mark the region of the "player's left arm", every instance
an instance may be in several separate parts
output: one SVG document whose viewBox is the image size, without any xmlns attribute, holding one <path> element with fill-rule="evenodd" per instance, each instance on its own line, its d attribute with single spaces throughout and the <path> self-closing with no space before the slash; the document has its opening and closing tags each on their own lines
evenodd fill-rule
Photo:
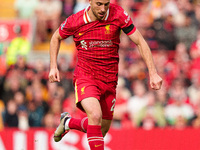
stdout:
<svg viewBox="0 0 200 150">
<path fill-rule="evenodd" d="M 157 90 L 159 90 L 161 87 L 162 83 L 162 79 L 158 74 L 154 63 L 152 54 L 150 49 L 147 43 L 139 31 L 136 29 L 132 34 L 128 35 L 131 40 L 136 44 L 141 55 L 146 64 L 149 71 L 150 83 L 151 88 Z"/>
</svg>

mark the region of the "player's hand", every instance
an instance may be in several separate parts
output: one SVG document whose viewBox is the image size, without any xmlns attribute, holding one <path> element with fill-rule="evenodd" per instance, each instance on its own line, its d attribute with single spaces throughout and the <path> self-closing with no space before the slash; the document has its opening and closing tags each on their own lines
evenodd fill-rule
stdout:
<svg viewBox="0 0 200 150">
<path fill-rule="evenodd" d="M 59 71 L 56 67 L 56 69 L 50 69 L 49 76 L 49 80 L 51 83 L 56 82 L 60 82 L 60 78 Z"/>
<path fill-rule="evenodd" d="M 156 73 L 155 74 L 150 76 L 150 87 L 155 90 L 157 90 L 161 89 L 162 81 L 163 81 L 161 77 Z"/>
</svg>

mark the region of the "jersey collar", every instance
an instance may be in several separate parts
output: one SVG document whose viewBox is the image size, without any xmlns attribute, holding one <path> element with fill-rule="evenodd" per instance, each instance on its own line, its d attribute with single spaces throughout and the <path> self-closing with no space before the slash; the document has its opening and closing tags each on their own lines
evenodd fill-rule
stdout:
<svg viewBox="0 0 200 150">
<path fill-rule="evenodd" d="M 92 22 L 88 14 L 88 10 L 90 9 L 90 4 L 89 7 L 88 5 L 86 9 L 85 9 L 83 17 L 84 21 L 86 24 Z M 107 20 L 109 15 L 109 8 L 106 13 L 106 14 L 102 20 Z"/>
</svg>

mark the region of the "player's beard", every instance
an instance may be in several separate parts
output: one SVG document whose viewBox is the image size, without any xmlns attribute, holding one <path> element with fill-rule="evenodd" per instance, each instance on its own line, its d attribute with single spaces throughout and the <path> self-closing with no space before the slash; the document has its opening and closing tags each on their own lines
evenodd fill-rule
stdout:
<svg viewBox="0 0 200 150">
<path fill-rule="evenodd" d="M 104 17 L 106 13 L 101 17 L 102 16 L 99 16 L 97 12 L 93 11 L 93 9 L 91 9 L 93 14 L 94 14 L 94 15 L 98 20 L 102 20 Z"/>
</svg>

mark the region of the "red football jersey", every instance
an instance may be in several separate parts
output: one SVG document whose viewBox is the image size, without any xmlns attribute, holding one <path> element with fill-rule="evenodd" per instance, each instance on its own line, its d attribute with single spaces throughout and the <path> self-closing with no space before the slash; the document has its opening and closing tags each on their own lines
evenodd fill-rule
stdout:
<svg viewBox="0 0 200 150">
<path fill-rule="evenodd" d="M 65 20 L 61 25 L 59 29 L 59 33 L 61 37 L 65 39 L 69 36 L 73 35 L 74 40 L 78 51 L 78 61 L 74 73 L 75 78 L 83 76 L 85 77 L 98 79 L 105 82 L 117 82 L 118 78 L 118 67 L 119 57 L 118 52 L 120 40 L 119 36 L 120 36 L 121 29 L 124 29 L 132 25 L 133 26 L 129 32 L 128 30 L 128 35 L 132 34 L 136 29 L 133 25 L 132 21 L 129 15 L 119 6 L 114 4 L 110 4 L 109 8 L 105 16 L 102 20 L 91 21 L 87 12 L 90 8 L 90 6 L 83 10 L 77 13 L 72 15 Z"/>
</svg>

